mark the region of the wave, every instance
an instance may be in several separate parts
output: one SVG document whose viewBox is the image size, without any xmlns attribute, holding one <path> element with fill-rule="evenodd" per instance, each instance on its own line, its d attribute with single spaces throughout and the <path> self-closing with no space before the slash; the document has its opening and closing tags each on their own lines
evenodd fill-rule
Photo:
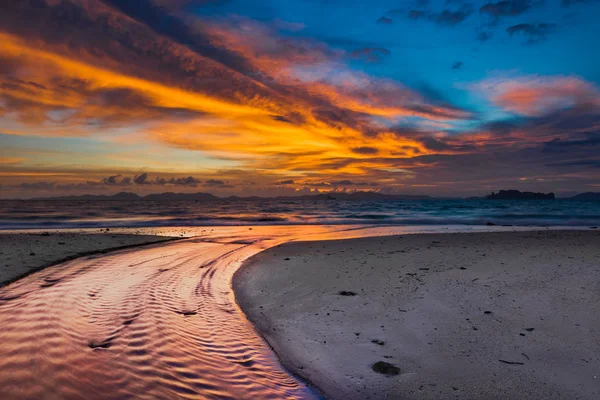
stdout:
<svg viewBox="0 0 600 400">
<path fill-rule="evenodd" d="M 372 224 L 401 225 L 484 225 L 488 224 L 524 226 L 600 226 L 600 202 L 490 202 L 471 200 L 416 200 L 391 202 L 345 202 L 292 202 L 288 201 L 217 203 L 180 202 L 174 203 L 124 203 L 116 206 L 110 202 L 68 203 L 61 204 L 24 201 L 0 203 L 0 229 L 33 229 L 118 227 L 217 226 L 253 225 Z"/>
<path fill-rule="evenodd" d="M 78 229 L 111 227 L 112 228 L 138 228 L 188 226 L 192 227 L 213 226 L 278 225 L 352 225 L 356 224 L 379 225 L 418 226 L 441 225 L 466 225 L 533 226 L 537 227 L 556 226 L 600 226 L 600 218 L 595 220 L 584 220 L 575 218 L 569 219 L 557 219 L 553 218 L 541 219 L 533 219 L 463 218 L 426 218 L 400 219 L 387 217 L 385 218 L 354 218 L 336 219 L 326 218 L 310 220 L 289 220 L 278 218 L 237 219 L 233 218 L 219 219 L 184 219 L 180 218 L 156 220 L 136 220 L 114 221 L 105 220 L 89 221 L 38 221 L 34 222 L 20 221 L 0 221 L 0 230 L 31 229 L 61 229 L 74 228 Z"/>
</svg>

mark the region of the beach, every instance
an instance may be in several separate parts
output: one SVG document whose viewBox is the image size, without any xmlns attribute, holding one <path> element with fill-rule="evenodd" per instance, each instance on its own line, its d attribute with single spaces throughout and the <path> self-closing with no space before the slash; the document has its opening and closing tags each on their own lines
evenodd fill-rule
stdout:
<svg viewBox="0 0 600 400">
<path fill-rule="evenodd" d="M 409 235 L 341 240 L 286 243 L 253 256 L 234 276 L 233 285 L 237 302 L 289 370 L 319 387 L 327 397 L 334 399 L 436 399 L 449 398 L 472 399 L 596 399 L 600 394 L 600 233 L 594 230 L 578 231 L 544 231 L 534 232 L 466 233 Z M 377 363 L 389 368 L 372 368 Z"/>
<path fill-rule="evenodd" d="M 131 234 L 115 233 L 108 229 L 95 229 L 93 233 L 89 231 L 74 232 L 64 231 L 38 231 L 34 233 L 0 233 L 0 286 L 47 267 L 67 260 L 95 253 L 172 240 L 170 237 L 145 234 Z"/>
</svg>

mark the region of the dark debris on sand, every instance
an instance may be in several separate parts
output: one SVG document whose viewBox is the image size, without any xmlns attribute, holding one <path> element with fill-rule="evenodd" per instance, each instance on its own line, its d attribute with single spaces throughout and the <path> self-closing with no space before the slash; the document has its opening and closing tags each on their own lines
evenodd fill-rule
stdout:
<svg viewBox="0 0 600 400">
<path fill-rule="evenodd" d="M 400 368 L 399 368 L 392 364 L 382 361 L 380 361 L 375 363 L 372 367 L 373 371 L 382 374 L 390 376 L 399 375 L 400 373 Z"/>
</svg>

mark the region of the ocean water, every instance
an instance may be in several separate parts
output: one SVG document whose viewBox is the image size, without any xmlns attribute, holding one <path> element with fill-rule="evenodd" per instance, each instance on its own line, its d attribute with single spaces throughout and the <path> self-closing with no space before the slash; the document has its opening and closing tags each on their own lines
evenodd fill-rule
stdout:
<svg viewBox="0 0 600 400">
<path fill-rule="evenodd" d="M 523 226 L 600 226 L 600 202 L 564 200 L 540 201 L 465 200 L 461 199 L 441 200 L 329 201 L 285 200 L 265 199 L 261 200 L 230 200 L 203 202 L 190 201 L 172 202 L 137 201 L 133 202 L 109 201 L 76 201 L 4 200 L 0 202 L 0 229 L 81 228 L 108 227 L 151 227 L 184 226 L 345 224 L 424 225 L 484 225 L 489 224 Z"/>
</svg>

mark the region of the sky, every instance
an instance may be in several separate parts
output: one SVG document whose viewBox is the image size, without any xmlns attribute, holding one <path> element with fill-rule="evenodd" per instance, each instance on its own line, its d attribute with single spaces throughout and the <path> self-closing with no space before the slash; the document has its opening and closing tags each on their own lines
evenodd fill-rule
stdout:
<svg viewBox="0 0 600 400">
<path fill-rule="evenodd" d="M 392 0 L 20 0 L 0 3 L 0 198 L 23 198 L 94 193 L 210 192 L 219 195 L 287 195 L 334 191 L 372 190 L 387 193 L 467 197 L 502 189 L 555 192 L 561 195 L 600 190 L 600 52 L 595 50 L 600 32 L 600 0 L 503 0 L 499 1 L 425 0 L 406 1 Z"/>
</svg>

